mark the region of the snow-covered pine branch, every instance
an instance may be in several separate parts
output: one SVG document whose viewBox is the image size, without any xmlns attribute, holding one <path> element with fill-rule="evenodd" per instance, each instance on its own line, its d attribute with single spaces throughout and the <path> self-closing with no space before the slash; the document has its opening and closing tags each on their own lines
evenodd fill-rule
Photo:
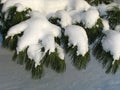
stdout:
<svg viewBox="0 0 120 90">
<path fill-rule="evenodd" d="M 90 60 L 91 52 L 95 55 L 97 60 L 101 61 L 104 67 L 107 68 L 106 72 L 111 72 L 115 73 L 119 67 L 120 55 L 119 56 L 120 50 L 119 40 L 120 38 L 119 32 L 120 18 L 120 5 L 112 2 L 112 0 L 33 0 L 1 0 L 0 19 L 1 26 L 0 30 L 3 37 L 2 45 L 15 51 L 13 58 L 17 60 L 17 62 L 22 64 L 25 63 L 27 70 L 31 70 L 33 77 L 41 78 L 44 69 L 44 65 L 51 68 L 57 72 L 63 72 L 66 68 L 65 56 L 68 52 L 72 59 L 73 64 L 76 68 L 81 69 L 86 68 L 88 61 Z"/>
</svg>

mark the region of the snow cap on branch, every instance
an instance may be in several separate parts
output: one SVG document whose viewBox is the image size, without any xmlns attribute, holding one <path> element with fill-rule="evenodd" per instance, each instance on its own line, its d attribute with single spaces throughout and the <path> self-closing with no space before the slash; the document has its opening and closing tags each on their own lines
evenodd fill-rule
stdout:
<svg viewBox="0 0 120 90">
<path fill-rule="evenodd" d="M 21 22 L 21 23 L 14 26 L 10 28 L 9 32 L 7 34 L 6 38 L 10 37 L 8 36 L 13 36 L 22 32 L 24 32 L 22 36 L 23 37 L 20 37 L 18 41 L 17 50 L 18 52 L 23 50 L 28 46 L 32 44 L 35 44 L 39 42 L 39 40 L 41 40 L 47 35 L 52 35 L 54 37 L 60 37 L 61 33 L 60 34 L 61 29 L 57 26 L 50 23 L 45 16 L 38 12 L 32 12 L 31 14 L 31 18 L 25 21 Z"/>
<path fill-rule="evenodd" d="M 110 30 L 108 30 L 104 32 L 105 34 L 105 35 L 102 40 L 101 43 L 102 41 L 102 45 L 103 49 L 107 52 L 108 52 L 112 53 L 110 54 L 113 55 L 113 59 L 115 60 L 119 60 L 120 58 L 120 33 L 116 31 Z"/>
<path fill-rule="evenodd" d="M 72 25 L 65 28 L 65 35 L 69 37 L 69 44 L 75 46 L 77 46 L 78 52 L 77 50 L 77 55 L 81 55 L 84 56 L 88 51 L 88 39 L 87 35 L 85 31 L 82 27 L 76 25 Z"/>
</svg>

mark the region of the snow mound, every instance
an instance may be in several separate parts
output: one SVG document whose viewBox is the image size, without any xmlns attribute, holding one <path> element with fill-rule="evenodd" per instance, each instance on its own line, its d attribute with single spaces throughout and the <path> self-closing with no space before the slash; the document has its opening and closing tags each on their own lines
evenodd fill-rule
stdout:
<svg viewBox="0 0 120 90">
<path fill-rule="evenodd" d="M 72 19 L 68 12 L 67 12 L 63 10 L 59 10 L 61 11 L 57 11 L 55 14 L 55 18 L 56 17 L 61 19 L 59 23 L 60 23 L 62 27 L 65 27 L 72 24 Z"/>
<path fill-rule="evenodd" d="M 74 25 L 72 25 L 65 28 L 65 35 L 69 37 L 69 44 L 75 46 L 79 47 L 78 48 L 77 55 L 81 55 L 84 56 L 88 51 L 88 39 L 87 35 L 85 31 L 82 27 Z"/>
<path fill-rule="evenodd" d="M 111 54 L 112 55 L 113 55 L 114 60 L 119 60 L 120 58 L 120 33 L 116 31 L 110 30 L 104 32 L 105 34 L 105 35 L 102 40 L 101 43 L 102 41 L 102 45 L 103 49 L 107 52 L 110 52 Z"/>
<path fill-rule="evenodd" d="M 14 26 L 10 28 L 9 32 L 7 34 L 6 38 L 10 37 L 8 36 L 13 36 L 20 33 L 20 32 L 24 31 L 23 35 L 21 35 L 23 36 L 19 38 L 17 46 L 17 51 L 18 53 L 23 50 L 30 45 L 35 44 L 39 42 L 39 40 L 41 40 L 47 35 L 52 35 L 54 37 L 59 37 L 60 35 L 60 33 L 61 29 L 57 26 L 50 23 L 45 16 L 38 12 L 32 12 L 31 14 L 31 18 L 25 21 L 21 22 L 21 23 Z"/>
<path fill-rule="evenodd" d="M 77 23 L 75 22 L 81 23 L 82 22 L 85 26 L 87 28 L 91 28 L 95 25 L 97 21 L 100 17 L 99 18 L 99 13 L 96 7 L 92 7 L 90 8 L 86 11 L 76 12 L 78 11 L 72 11 L 70 14 L 72 18 L 72 23 Z"/>
<path fill-rule="evenodd" d="M 91 7 L 89 10 L 84 13 L 84 17 L 83 21 L 82 21 L 86 28 L 91 28 L 95 25 L 97 21 L 100 17 L 99 18 L 99 13 L 96 7 Z"/>
</svg>

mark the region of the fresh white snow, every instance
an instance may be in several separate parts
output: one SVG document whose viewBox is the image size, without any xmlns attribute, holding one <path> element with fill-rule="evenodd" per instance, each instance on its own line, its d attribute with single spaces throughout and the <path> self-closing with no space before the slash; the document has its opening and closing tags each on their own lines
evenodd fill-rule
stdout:
<svg viewBox="0 0 120 90">
<path fill-rule="evenodd" d="M 104 38 L 102 40 L 102 44 L 103 48 L 106 52 L 110 52 L 111 54 L 112 56 L 113 54 L 113 59 L 115 60 L 119 60 L 120 58 L 120 33 L 116 31 L 110 30 L 104 32 L 105 34 Z"/>
<path fill-rule="evenodd" d="M 69 44 L 75 46 L 79 47 L 78 48 L 77 55 L 81 55 L 84 56 L 88 51 L 88 39 L 87 35 L 85 31 L 82 27 L 74 25 L 72 25 L 65 28 L 65 35 L 69 37 Z"/>
<path fill-rule="evenodd" d="M 58 10 L 55 14 L 55 18 L 56 17 L 61 19 L 59 23 L 60 23 L 62 27 L 65 27 L 72 24 L 72 19 L 70 15 L 67 11 L 61 10 L 59 12 Z"/>
<path fill-rule="evenodd" d="M 105 19 L 102 19 L 103 29 L 103 31 L 110 30 L 110 28 L 109 21 Z"/>
<path fill-rule="evenodd" d="M 17 48 L 18 53 L 26 48 L 30 45 L 35 44 L 39 42 L 39 40 L 41 40 L 47 35 L 52 35 L 54 37 L 60 36 L 60 29 L 59 27 L 52 24 L 47 20 L 45 16 L 38 12 L 32 12 L 31 14 L 31 18 L 25 21 L 21 22 L 21 23 L 14 26 L 10 28 L 10 29 L 6 37 L 7 39 L 9 36 L 13 36 L 20 33 L 20 32 L 24 31 L 23 36 L 19 38 Z"/>
</svg>

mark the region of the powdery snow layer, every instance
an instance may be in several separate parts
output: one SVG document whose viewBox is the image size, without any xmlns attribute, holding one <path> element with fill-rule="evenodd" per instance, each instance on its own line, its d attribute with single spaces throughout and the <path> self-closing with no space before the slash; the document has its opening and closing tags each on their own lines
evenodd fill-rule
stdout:
<svg viewBox="0 0 120 90">
<path fill-rule="evenodd" d="M 120 33 L 116 31 L 110 30 L 104 32 L 105 34 L 105 36 L 103 38 L 101 42 L 102 42 L 103 49 L 107 52 L 111 51 L 110 52 L 112 56 L 113 55 L 114 60 L 119 60 L 120 58 Z"/>
<path fill-rule="evenodd" d="M 82 27 L 74 25 L 72 25 L 65 28 L 65 35 L 69 37 L 69 44 L 75 46 L 79 47 L 78 48 L 77 55 L 81 55 L 84 56 L 88 51 L 88 39 L 87 35 L 85 31 Z"/>
</svg>

